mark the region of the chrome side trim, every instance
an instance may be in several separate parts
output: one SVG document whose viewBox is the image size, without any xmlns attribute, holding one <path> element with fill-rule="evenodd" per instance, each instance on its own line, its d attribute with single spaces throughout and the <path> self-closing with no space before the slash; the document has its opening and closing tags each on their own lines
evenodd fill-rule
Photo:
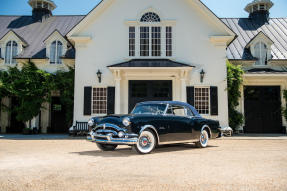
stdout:
<svg viewBox="0 0 287 191">
<path fill-rule="evenodd" d="M 140 133 L 139 131 L 139 135 L 146 129 L 150 128 L 151 129 L 155 131 L 156 133 L 157 139 L 157 143 L 160 144 L 159 136 L 157 131 L 155 127 L 151 125 L 146 125 L 142 127 Z"/>
<path fill-rule="evenodd" d="M 175 144 L 182 143 L 192 143 L 198 141 L 197 139 L 189 139 L 191 140 L 177 141 L 172 141 L 168 142 L 170 141 L 162 142 L 161 141 L 160 145 Z"/>
</svg>

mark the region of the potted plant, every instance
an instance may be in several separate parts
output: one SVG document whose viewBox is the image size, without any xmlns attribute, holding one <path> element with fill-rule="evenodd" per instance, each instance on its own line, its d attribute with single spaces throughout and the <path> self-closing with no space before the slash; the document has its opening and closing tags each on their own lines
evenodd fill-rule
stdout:
<svg viewBox="0 0 287 191">
<path fill-rule="evenodd" d="M 31 129 L 27 127 L 26 126 L 23 130 L 23 134 L 27 135 L 31 134 Z"/>
</svg>

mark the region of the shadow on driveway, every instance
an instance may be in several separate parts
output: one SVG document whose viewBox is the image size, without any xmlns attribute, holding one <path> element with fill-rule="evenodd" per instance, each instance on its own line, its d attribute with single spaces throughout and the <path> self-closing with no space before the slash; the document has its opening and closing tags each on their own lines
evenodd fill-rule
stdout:
<svg viewBox="0 0 287 191">
<path fill-rule="evenodd" d="M 71 154 L 75 154 L 87 156 L 93 156 L 112 157 L 128 157 L 134 155 L 139 155 L 137 152 L 132 149 L 132 147 L 128 147 L 126 148 L 121 148 L 117 149 L 114 151 L 105 151 L 97 150 L 78 152 L 71 152 Z M 152 154 L 170 152 L 183 151 L 193 149 L 199 149 L 201 148 L 197 148 L 194 144 L 172 144 L 168 145 L 163 145 L 156 147 L 152 153 Z M 209 145 L 208 148 L 212 148 L 217 147 L 219 146 L 215 146 Z"/>
</svg>

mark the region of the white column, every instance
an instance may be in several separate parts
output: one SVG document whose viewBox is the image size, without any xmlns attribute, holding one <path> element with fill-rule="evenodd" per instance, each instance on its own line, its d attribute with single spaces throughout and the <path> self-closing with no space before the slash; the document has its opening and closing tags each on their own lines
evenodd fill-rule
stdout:
<svg viewBox="0 0 287 191">
<path fill-rule="evenodd" d="M 186 79 L 181 78 L 181 100 L 182 102 L 186 102 L 187 101 L 186 94 Z"/>
<path fill-rule="evenodd" d="M 120 71 L 118 69 L 117 72 L 116 70 L 114 74 L 115 78 L 115 114 L 120 114 L 121 112 L 121 92 L 120 87 L 121 89 L 120 85 L 121 81 L 120 75 Z"/>
<path fill-rule="evenodd" d="M 183 70 L 182 70 L 180 75 L 181 89 L 181 100 L 182 102 L 186 102 L 187 101 L 186 92 L 187 94 L 186 89 L 186 85 L 187 71 Z"/>
</svg>

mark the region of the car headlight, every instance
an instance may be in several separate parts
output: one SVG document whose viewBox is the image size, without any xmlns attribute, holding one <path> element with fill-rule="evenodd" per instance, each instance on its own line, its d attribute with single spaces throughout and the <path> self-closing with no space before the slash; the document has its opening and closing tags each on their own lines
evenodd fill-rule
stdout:
<svg viewBox="0 0 287 191">
<path fill-rule="evenodd" d="M 122 122 L 125 127 L 126 125 L 126 127 L 130 125 L 131 123 L 129 118 L 127 117 L 125 117 Z"/>
<path fill-rule="evenodd" d="M 94 120 L 92 119 L 91 118 L 88 122 L 88 126 L 92 127 L 94 124 Z"/>
<path fill-rule="evenodd" d="M 118 133 L 118 136 L 119 138 L 123 138 L 125 135 L 125 133 L 121 131 Z"/>
</svg>

